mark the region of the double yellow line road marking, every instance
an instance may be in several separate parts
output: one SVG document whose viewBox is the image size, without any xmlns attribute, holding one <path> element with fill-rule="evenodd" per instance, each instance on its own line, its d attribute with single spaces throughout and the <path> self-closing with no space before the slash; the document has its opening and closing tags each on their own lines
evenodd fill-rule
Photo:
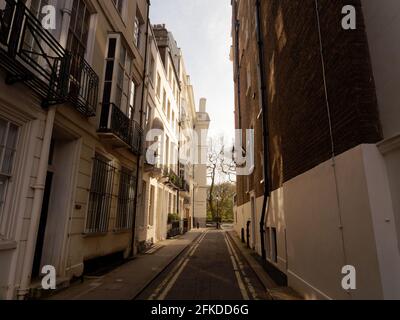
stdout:
<svg viewBox="0 0 400 320">
<path fill-rule="evenodd" d="M 205 237 L 208 231 L 204 231 L 206 232 L 202 233 L 189 250 L 184 257 L 182 257 L 175 267 L 171 271 L 168 275 L 155 290 L 148 300 L 165 300 L 166 297 L 187 265 L 190 259 L 194 254 L 198 247 Z"/>
<path fill-rule="evenodd" d="M 224 236 L 225 240 L 230 256 L 235 274 L 242 296 L 244 300 L 250 300 L 249 293 L 252 299 L 258 300 L 257 294 L 250 280 L 247 275 L 243 265 L 242 261 L 239 257 L 233 244 L 231 240 L 228 236 L 226 232 L 224 232 Z"/>
<path fill-rule="evenodd" d="M 185 254 L 168 274 L 165 279 L 161 282 L 148 299 L 149 300 L 165 300 L 167 296 L 176 283 L 179 277 L 208 233 L 208 230 L 203 232 L 191 246 L 187 253 Z M 249 300 L 251 299 L 258 300 L 257 294 L 247 275 L 242 262 L 238 255 L 236 250 L 231 240 L 228 236 L 226 232 L 223 232 L 223 236 L 229 253 L 236 279 L 242 296 L 244 300 Z"/>
</svg>

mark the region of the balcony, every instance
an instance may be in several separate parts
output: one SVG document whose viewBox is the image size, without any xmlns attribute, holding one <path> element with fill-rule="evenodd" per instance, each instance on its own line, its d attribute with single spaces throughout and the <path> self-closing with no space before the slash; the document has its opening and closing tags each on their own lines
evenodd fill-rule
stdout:
<svg viewBox="0 0 400 320">
<path fill-rule="evenodd" d="M 0 4 L 0 65 L 7 72 L 6 83 L 10 85 L 20 82 L 24 83 L 34 91 L 42 100 L 42 106 L 45 107 L 65 102 L 68 94 L 68 76 L 70 61 L 70 56 L 50 33 L 42 27 L 41 23 L 36 17 L 24 4 L 22 0 L 3 0 Z"/>
<path fill-rule="evenodd" d="M 183 186 L 183 179 L 178 176 L 173 170 L 166 166 L 163 169 L 163 183 L 173 188 L 173 189 L 182 190 Z"/>
<path fill-rule="evenodd" d="M 69 76 L 69 90 L 68 99 L 73 105 L 76 110 L 86 117 L 92 117 L 96 115 L 96 110 L 98 101 L 99 79 L 98 75 L 96 73 L 86 61 L 83 57 L 72 55 L 71 58 L 71 66 Z"/>
<path fill-rule="evenodd" d="M 132 120 L 126 115 L 113 103 L 107 103 L 102 105 L 102 110 L 100 120 L 100 124 L 98 132 L 99 136 L 107 143 L 111 145 L 115 148 L 128 148 L 136 155 L 142 155 L 142 147 L 143 131 L 140 126 L 136 121 Z"/>
<path fill-rule="evenodd" d="M 147 147 L 144 153 L 144 158 L 145 156 L 144 162 L 145 166 L 144 167 L 144 171 L 149 174 L 150 174 L 150 176 L 154 178 L 162 176 L 163 172 L 163 169 L 158 156 L 157 155 L 157 154 L 154 155 L 154 159 L 149 160 L 147 157 L 149 150 Z"/>
<path fill-rule="evenodd" d="M 190 193 L 190 187 L 189 183 L 185 180 L 182 180 L 182 183 L 180 191 L 188 193 Z"/>
</svg>

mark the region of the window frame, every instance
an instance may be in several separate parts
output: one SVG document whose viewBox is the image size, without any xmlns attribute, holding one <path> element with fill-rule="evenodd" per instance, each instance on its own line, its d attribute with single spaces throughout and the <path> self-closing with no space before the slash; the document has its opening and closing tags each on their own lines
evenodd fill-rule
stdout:
<svg viewBox="0 0 400 320">
<path fill-rule="evenodd" d="M 107 42 L 107 47 L 105 61 L 103 83 L 103 103 L 113 103 L 129 118 L 133 120 L 135 115 L 138 89 L 138 85 L 134 78 L 133 72 L 134 56 L 130 50 L 129 46 L 124 43 L 120 34 L 109 34 Z M 107 79 L 107 68 L 110 61 L 112 64 L 111 80 Z M 115 41 L 114 53 L 110 56 L 110 48 L 111 40 Z M 122 63 L 121 54 L 123 49 L 125 51 L 124 58 L 124 63 Z M 128 57 L 130 61 L 130 68 L 127 67 Z M 120 72 L 122 72 L 122 88 L 121 85 L 121 76 Z M 121 92 L 121 97 L 119 100 L 119 96 L 118 92 Z M 109 90 L 109 92 L 106 97 L 106 90 Z"/>
<path fill-rule="evenodd" d="M 119 172 L 118 194 L 117 197 L 117 203 L 115 223 L 114 229 L 117 231 L 122 231 L 127 230 L 132 228 L 135 210 L 134 206 L 136 189 L 136 181 L 137 177 L 135 176 L 134 171 L 129 169 L 123 166 Z"/>
<path fill-rule="evenodd" d="M 123 19 L 125 18 L 126 6 L 126 1 L 124 0 L 114 0 L 110 1 L 112 2 L 116 10 Z"/>
<path fill-rule="evenodd" d="M 85 234 L 103 234 L 108 233 L 109 229 L 111 210 L 112 206 L 114 181 L 116 169 L 113 165 L 112 161 L 100 154 L 96 152 L 92 164 L 91 183 L 89 193 L 88 205 L 85 222 Z M 101 186 L 96 179 L 101 175 L 103 175 L 100 182 L 105 184 Z M 96 169 L 103 170 L 102 172 L 95 172 Z M 99 187 L 104 188 L 99 190 Z M 98 201 L 100 197 L 101 201 Z"/>
<path fill-rule="evenodd" d="M 20 135 L 20 126 L 9 120 L 0 117 L 0 122 L 4 122 L 6 126 L 5 125 L 3 141 L 0 141 L 0 180 L 4 178 L 4 186 L 2 190 L 3 194 L 0 194 L 0 240 L 5 239 L 9 236 L 9 232 L 10 224 L 11 217 L 9 213 L 5 211 L 6 204 L 10 183 L 14 174 L 17 149 L 19 141 Z M 8 172 L 3 172 L 4 160 L 7 149 L 11 150 L 10 162 Z M 10 128 L 11 126 L 15 128 L 15 133 L 14 140 L 11 147 L 9 146 Z"/>
</svg>

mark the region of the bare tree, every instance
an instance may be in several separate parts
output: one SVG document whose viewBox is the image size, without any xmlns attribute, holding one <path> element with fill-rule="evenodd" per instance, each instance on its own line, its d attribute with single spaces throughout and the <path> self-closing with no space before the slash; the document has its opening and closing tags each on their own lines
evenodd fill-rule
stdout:
<svg viewBox="0 0 400 320">
<path fill-rule="evenodd" d="M 234 161 L 230 158 L 226 156 L 229 152 L 226 148 L 223 137 L 221 137 L 215 141 L 212 137 L 209 141 L 208 161 L 207 170 L 207 176 L 210 181 L 210 186 L 208 196 L 208 203 L 213 219 L 216 215 L 215 204 L 215 197 L 219 195 L 216 194 L 216 185 L 226 182 L 234 183 L 236 167 Z"/>
</svg>

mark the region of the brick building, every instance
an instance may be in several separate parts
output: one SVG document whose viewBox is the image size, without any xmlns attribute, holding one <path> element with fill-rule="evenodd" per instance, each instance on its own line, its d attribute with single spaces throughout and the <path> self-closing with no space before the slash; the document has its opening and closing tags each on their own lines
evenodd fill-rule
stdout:
<svg viewBox="0 0 400 320">
<path fill-rule="evenodd" d="M 237 209 L 236 230 L 249 235 L 249 245 L 261 255 L 265 254 L 269 266 L 275 269 L 282 280 L 306 297 L 313 298 L 400 298 L 400 283 L 394 271 L 399 264 L 398 233 L 398 208 L 399 186 L 395 181 L 399 174 L 399 164 L 393 164 L 399 153 L 397 141 L 400 130 L 399 111 L 393 108 L 394 101 L 398 101 L 396 89 L 391 91 L 386 87 L 390 81 L 384 73 L 390 60 L 382 47 L 391 45 L 388 37 L 378 38 L 379 25 L 391 12 L 398 12 L 399 7 L 391 8 L 385 4 L 378 8 L 370 1 L 353 0 L 349 1 L 333 0 L 282 1 L 278 0 L 256 1 L 232 0 L 233 13 L 232 26 L 233 43 L 231 56 L 234 65 L 236 129 L 254 129 L 255 139 L 254 151 L 255 165 L 251 175 L 237 177 Z M 341 285 L 341 268 L 346 265 L 353 265 L 357 271 L 357 290 L 345 291 Z M 342 25 L 342 7 L 351 4 L 356 10 L 357 26 L 356 30 L 343 30 Z M 389 157 L 381 145 L 390 145 Z M 393 71 L 391 76 L 394 81 L 399 75 Z M 373 10 L 380 12 L 379 16 L 372 14 Z M 395 281 L 389 281 L 388 273 Z"/>
</svg>

